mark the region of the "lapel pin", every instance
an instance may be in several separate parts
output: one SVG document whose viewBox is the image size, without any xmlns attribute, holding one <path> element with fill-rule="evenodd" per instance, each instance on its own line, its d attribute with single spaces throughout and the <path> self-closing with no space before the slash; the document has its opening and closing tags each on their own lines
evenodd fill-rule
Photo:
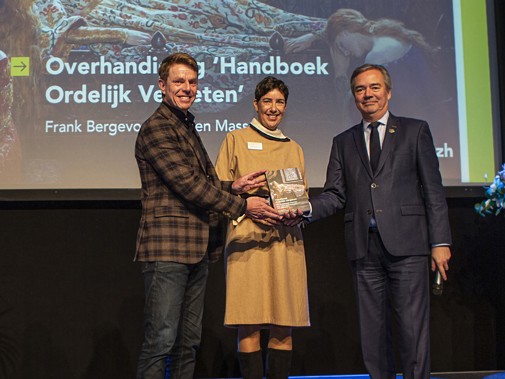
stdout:
<svg viewBox="0 0 505 379">
<path fill-rule="evenodd" d="M 395 129 L 393 128 L 391 128 L 387 131 L 392 134 L 395 133 Z"/>
</svg>

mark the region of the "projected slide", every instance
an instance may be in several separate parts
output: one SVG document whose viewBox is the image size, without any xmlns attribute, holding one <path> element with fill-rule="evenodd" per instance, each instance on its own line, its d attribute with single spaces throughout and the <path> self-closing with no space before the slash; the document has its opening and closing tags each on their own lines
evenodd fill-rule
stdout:
<svg viewBox="0 0 505 379">
<path fill-rule="evenodd" d="M 493 146 L 492 73 L 489 49 L 494 49 L 494 39 L 489 39 L 488 24 L 493 18 L 484 1 L 444 0 L 362 1 L 204 0 L 1 0 L 0 8 L 0 189 L 82 189 L 139 188 L 140 184 L 133 151 L 136 135 L 142 123 L 156 108 L 162 97 L 157 84 L 157 67 L 170 52 L 181 51 L 192 54 L 199 62 L 199 94 L 191 110 L 196 116 L 197 128 L 210 154 L 214 159 L 226 132 L 245 127 L 255 115 L 252 104 L 254 87 L 264 76 L 273 75 L 285 81 L 291 90 L 282 131 L 301 145 L 305 153 L 309 187 L 323 187 L 332 137 L 360 121 L 349 88 L 349 76 L 354 67 L 366 62 L 384 64 L 390 71 L 394 85 L 390 107 L 392 114 L 426 119 L 431 126 L 445 184 L 453 186 L 477 184 L 494 175 L 495 153 Z"/>
</svg>

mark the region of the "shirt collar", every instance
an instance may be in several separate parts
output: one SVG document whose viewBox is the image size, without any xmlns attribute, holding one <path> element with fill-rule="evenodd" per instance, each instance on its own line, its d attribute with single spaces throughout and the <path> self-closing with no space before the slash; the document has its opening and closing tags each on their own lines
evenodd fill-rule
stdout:
<svg viewBox="0 0 505 379">
<path fill-rule="evenodd" d="M 382 124 L 380 125 L 387 125 L 387 124 L 389 117 L 390 114 L 388 110 L 383 116 L 383 117 L 378 120 L 376 120 Z M 370 124 L 371 123 L 364 120 L 362 120 L 364 130 L 366 131 L 368 127 Z"/>
<path fill-rule="evenodd" d="M 255 118 L 254 117 L 250 124 L 256 128 L 258 130 L 264 134 L 278 140 L 284 140 L 288 139 L 282 132 L 279 128 L 275 129 L 276 130 L 271 130 L 265 127 Z"/>
<path fill-rule="evenodd" d="M 194 121 L 195 117 L 191 112 L 187 111 L 187 113 L 182 112 L 181 110 L 170 105 L 165 101 L 163 101 L 163 102 L 177 118 L 187 126 L 194 126 Z"/>
</svg>

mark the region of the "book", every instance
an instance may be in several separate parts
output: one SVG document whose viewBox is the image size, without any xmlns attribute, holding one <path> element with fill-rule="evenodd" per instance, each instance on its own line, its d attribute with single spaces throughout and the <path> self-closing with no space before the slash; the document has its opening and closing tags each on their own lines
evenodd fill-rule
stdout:
<svg viewBox="0 0 505 379">
<path fill-rule="evenodd" d="M 308 197 L 300 170 L 297 168 L 286 168 L 284 169 L 274 170 L 266 172 L 266 177 L 267 183 L 270 193 L 270 199 L 273 206 L 278 212 L 282 214 L 287 212 L 290 208 L 294 210 L 299 209 L 305 214 L 310 213 L 310 206 Z"/>
</svg>

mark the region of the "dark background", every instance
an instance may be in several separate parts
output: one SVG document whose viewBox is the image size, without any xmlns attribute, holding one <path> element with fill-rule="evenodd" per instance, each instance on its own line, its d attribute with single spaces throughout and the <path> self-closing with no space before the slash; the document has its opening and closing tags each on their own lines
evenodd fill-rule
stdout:
<svg viewBox="0 0 505 379">
<path fill-rule="evenodd" d="M 100 201 L 96 200 L 73 200 L 23 201 L 0 201 L 0 299 L 14 311 L 8 324 L 0 319 L 0 327 L 17 334 L 22 355 L 15 378 L 113 379 L 134 377 L 137 355 L 142 339 L 143 287 L 138 265 L 133 260 L 140 209 L 139 201 L 133 200 Z M 432 336 L 432 372 L 505 370 L 505 219 L 504 215 L 480 217 L 473 210 L 473 204 L 482 199 L 483 189 L 452 191 L 448 188 L 448 200 L 454 243 L 448 282 L 441 297 L 432 296 L 431 326 Z M 292 375 L 300 375 L 364 373 L 359 347 L 357 318 L 348 262 L 345 257 L 343 239 L 343 217 L 340 213 L 320 222 L 310 225 L 304 230 L 309 284 L 309 297 L 312 327 L 294 330 L 294 354 Z M 203 339 L 195 377 L 239 377 L 235 330 L 223 328 L 224 300 L 224 273 L 222 260 L 211 266 L 205 309 Z M 496 8 L 500 88 L 505 90 L 505 24 L 505 2 L 495 0 Z M 501 113 L 505 114 L 505 96 L 501 96 Z M 502 147 L 505 134 L 505 123 L 501 120 Z"/>
</svg>

